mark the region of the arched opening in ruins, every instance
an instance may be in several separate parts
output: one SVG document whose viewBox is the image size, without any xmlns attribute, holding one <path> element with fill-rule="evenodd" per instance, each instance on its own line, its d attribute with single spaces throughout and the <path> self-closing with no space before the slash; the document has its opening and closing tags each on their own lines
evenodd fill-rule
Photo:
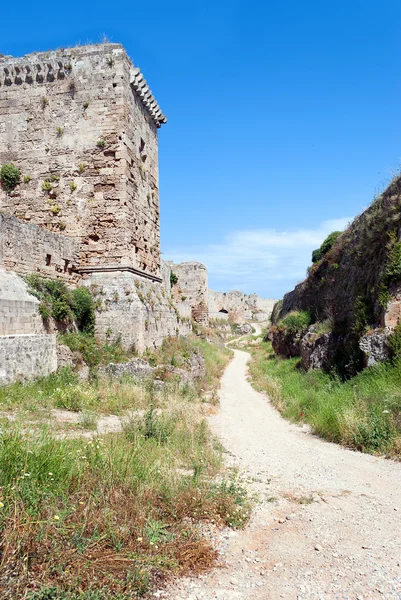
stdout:
<svg viewBox="0 0 401 600">
<path fill-rule="evenodd" d="M 228 314 L 228 311 L 227 310 L 223 308 L 223 309 L 220 310 L 219 313 Z"/>
</svg>

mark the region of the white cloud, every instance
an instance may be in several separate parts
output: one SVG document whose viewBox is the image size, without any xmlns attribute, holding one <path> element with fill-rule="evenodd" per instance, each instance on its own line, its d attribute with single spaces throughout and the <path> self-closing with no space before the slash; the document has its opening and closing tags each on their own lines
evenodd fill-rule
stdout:
<svg viewBox="0 0 401 600">
<path fill-rule="evenodd" d="M 165 248 L 164 257 L 177 263 L 190 260 L 196 260 L 205 264 L 209 272 L 209 287 L 218 291 L 228 291 L 232 289 L 239 289 L 247 293 L 255 292 L 265 297 L 280 297 L 305 277 L 306 267 L 311 264 L 311 252 L 320 245 L 330 232 L 344 229 L 351 220 L 349 217 L 325 221 L 316 229 L 303 229 L 279 232 L 274 229 L 240 230 L 227 235 L 221 242 L 205 246 L 171 247 Z"/>
</svg>

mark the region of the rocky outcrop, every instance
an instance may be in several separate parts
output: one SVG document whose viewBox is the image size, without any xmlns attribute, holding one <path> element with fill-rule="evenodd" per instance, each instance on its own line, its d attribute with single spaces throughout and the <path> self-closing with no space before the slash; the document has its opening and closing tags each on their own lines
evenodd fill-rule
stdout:
<svg viewBox="0 0 401 600">
<path fill-rule="evenodd" d="M 312 325 L 307 332 L 302 338 L 300 342 L 300 353 L 303 367 L 307 370 L 312 369 L 321 369 L 325 370 L 329 368 L 331 364 L 339 342 L 339 336 L 333 332 L 323 333 L 320 335 L 318 325 Z"/>
<path fill-rule="evenodd" d="M 185 362 L 186 368 L 181 368 L 170 365 L 161 365 L 153 367 L 145 360 L 138 358 L 134 358 L 129 361 L 121 363 L 111 363 L 106 366 L 101 368 L 99 372 L 110 377 L 119 377 L 127 375 L 139 380 L 158 381 L 160 386 L 160 380 L 166 381 L 177 380 L 183 385 L 191 385 L 195 379 L 201 379 L 206 374 L 205 361 L 204 357 L 197 351 L 191 351 L 189 356 Z"/>
<path fill-rule="evenodd" d="M 377 198 L 369 208 L 356 218 L 322 259 L 310 267 L 308 277 L 292 291 L 285 295 L 280 313 L 281 318 L 293 310 L 309 310 L 317 321 L 323 321 L 329 318 L 333 320 L 336 330 L 346 333 L 361 325 L 377 327 L 385 325 L 395 327 L 401 318 L 401 289 L 398 282 L 397 255 L 399 248 L 399 231 L 401 224 L 400 204 L 401 200 L 401 178 L 396 178 L 381 196 Z M 393 256 L 395 263 L 390 264 Z"/>
<path fill-rule="evenodd" d="M 392 328 L 387 327 L 383 329 L 378 329 L 367 334 L 362 337 L 359 342 L 359 346 L 364 355 L 364 366 L 367 367 L 373 366 L 390 358 L 391 353 L 387 343 L 389 337 L 393 332 Z"/>
<path fill-rule="evenodd" d="M 303 336 L 304 332 L 293 332 L 286 330 L 282 330 L 275 327 L 272 327 L 270 331 L 270 337 L 275 353 L 286 358 L 299 357 L 301 354 L 300 343 Z"/>
<path fill-rule="evenodd" d="M 100 373 L 113 377 L 120 377 L 124 375 L 128 375 L 142 380 L 151 379 L 154 377 L 155 372 L 155 368 L 150 365 L 147 361 L 139 358 L 134 358 L 127 362 L 117 363 L 111 363 L 106 366 L 99 369 Z"/>
</svg>

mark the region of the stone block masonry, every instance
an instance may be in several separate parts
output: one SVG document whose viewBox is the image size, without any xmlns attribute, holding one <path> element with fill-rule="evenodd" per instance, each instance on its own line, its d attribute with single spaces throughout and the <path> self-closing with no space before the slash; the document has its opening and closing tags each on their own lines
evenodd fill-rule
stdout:
<svg viewBox="0 0 401 600">
<path fill-rule="evenodd" d="M 119 340 L 125 348 L 134 347 L 140 354 L 147 348 L 155 348 L 161 345 L 165 338 L 171 336 L 187 335 L 192 331 L 190 307 L 186 305 L 176 305 L 167 291 L 161 284 L 141 278 L 129 272 L 111 273 L 99 273 L 91 273 L 84 281 L 91 291 L 95 299 L 96 313 L 96 336 L 105 341 L 112 341 Z"/>
<path fill-rule="evenodd" d="M 5 385 L 13 382 L 45 376 L 49 374 L 57 369 L 56 340 L 56 335 L 36 334 L 16 335 L 0 336 L 0 385 Z"/>
<path fill-rule="evenodd" d="M 160 275 L 160 257 L 157 129 L 166 121 L 138 69 L 134 67 L 121 44 L 102 44 L 28 55 L 22 58 L 4 57 L 0 59 L 0 164 L 12 162 L 21 169 L 22 181 L 12 192 L 0 191 L 0 210 L 80 241 L 80 266 L 123 266 L 136 269 L 156 278 Z"/>
<path fill-rule="evenodd" d="M 80 276 L 74 271 L 79 265 L 79 244 L 77 240 L 50 231 L 44 228 L 23 221 L 12 216 L 0 213 L 0 267 L 24 275 L 32 273 L 37 273 L 44 277 L 52 279 L 63 279 L 67 282 L 75 282 Z"/>
<path fill-rule="evenodd" d="M 171 270 L 177 277 L 177 282 L 172 289 L 172 293 L 173 297 L 177 303 L 184 302 L 188 303 L 191 307 L 192 317 L 196 322 L 206 324 L 208 321 L 208 272 L 206 266 L 201 263 L 194 261 L 190 261 L 177 264 L 168 261 L 167 264 Z"/>
</svg>

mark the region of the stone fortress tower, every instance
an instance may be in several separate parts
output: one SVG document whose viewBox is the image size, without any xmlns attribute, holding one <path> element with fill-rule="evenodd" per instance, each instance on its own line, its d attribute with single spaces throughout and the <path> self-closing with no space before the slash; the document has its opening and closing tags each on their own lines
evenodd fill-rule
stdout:
<svg viewBox="0 0 401 600">
<path fill-rule="evenodd" d="M 120 44 L 102 44 L 28 55 L 22 58 L 0 57 L 0 164 L 14 162 L 21 170 L 23 183 L 10 194 L 0 190 L 0 210 L 35 224 L 77 239 L 80 243 L 79 264 L 74 266 L 82 272 L 126 270 L 160 281 L 160 234 L 158 178 L 158 129 L 166 120 L 139 70 L 135 68 Z"/>
<path fill-rule="evenodd" d="M 20 182 L 11 189 L 0 188 L 0 384 L 48 373 L 57 368 L 56 333 L 39 319 L 38 301 L 30 294 L 26 282 L 18 276 L 36 273 L 48 279 L 63 279 L 69 286 L 86 285 L 91 289 L 96 308 L 96 335 L 103 340 L 120 340 L 124 347 L 135 347 L 138 352 L 159 346 L 167 336 L 186 335 L 192 331 L 192 319 L 206 325 L 210 316 L 244 318 L 249 313 L 236 311 L 238 302 L 228 302 L 228 296 L 222 300 L 208 290 L 206 266 L 194 262 L 177 265 L 161 261 L 158 174 L 158 129 L 167 121 L 139 70 L 135 67 L 120 44 L 107 43 L 31 54 L 21 58 L 0 56 L 0 166 L 12 163 L 20 170 Z"/>
</svg>

